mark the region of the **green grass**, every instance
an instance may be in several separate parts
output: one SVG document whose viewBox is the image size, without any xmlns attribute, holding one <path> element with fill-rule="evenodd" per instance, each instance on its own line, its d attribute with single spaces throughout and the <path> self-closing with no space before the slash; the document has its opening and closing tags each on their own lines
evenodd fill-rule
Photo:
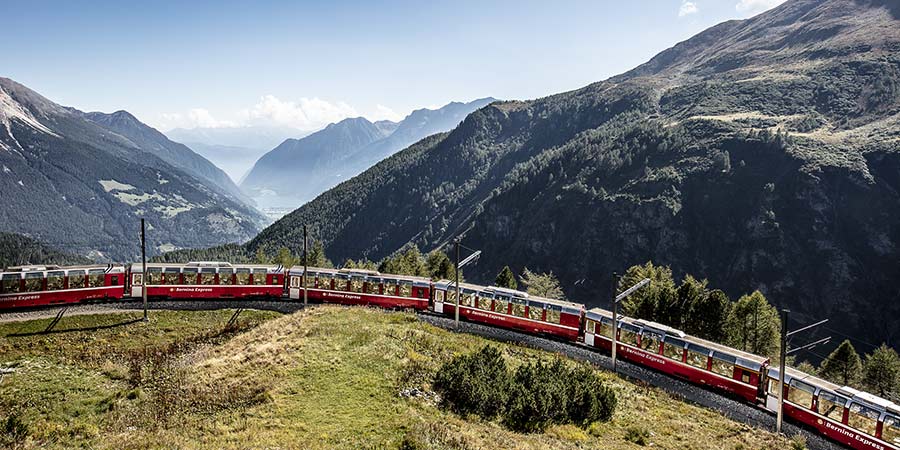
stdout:
<svg viewBox="0 0 900 450">
<path fill-rule="evenodd" d="M 0 325 L 0 367 L 16 367 L 16 372 L 0 380 L 0 435 L 8 416 L 26 425 L 25 435 L 6 432 L 0 446 L 70 448 L 452 448 L 638 448 L 633 430 L 641 430 L 646 446 L 677 449 L 788 448 L 789 442 L 764 431 L 733 422 L 714 412 L 689 405 L 657 389 L 626 382 L 603 371 L 600 376 L 615 389 L 620 404 L 612 421 L 584 429 L 569 425 L 552 427 L 542 434 L 517 434 L 494 422 L 458 417 L 437 407 L 432 399 L 406 399 L 398 395 L 403 388 L 417 387 L 428 392 L 432 373 L 455 353 L 468 352 L 487 344 L 499 346 L 511 367 L 552 354 L 447 331 L 419 322 L 413 314 L 384 312 L 372 309 L 323 306 L 283 317 L 273 313 L 246 312 L 238 329 L 222 330 L 231 312 L 153 312 L 150 324 L 135 323 L 99 330 L 16 337 L 8 335 L 44 329 L 48 321 Z M 128 321 L 134 314 L 63 318 L 61 328 L 73 330 Z"/>
</svg>

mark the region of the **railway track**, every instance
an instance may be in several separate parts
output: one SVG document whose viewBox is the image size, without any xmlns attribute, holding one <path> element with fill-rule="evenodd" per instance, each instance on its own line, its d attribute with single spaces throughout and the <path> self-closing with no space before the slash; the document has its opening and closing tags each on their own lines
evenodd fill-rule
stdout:
<svg viewBox="0 0 900 450">
<path fill-rule="evenodd" d="M 619 375 L 631 380 L 636 380 L 661 389 L 684 400 L 716 411 L 734 420 L 755 427 L 770 430 L 775 429 L 775 417 L 764 410 L 685 382 L 674 377 L 620 360 L 616 363 Z M 434 313 L 418 312 L 420 320 L 435 326 L 452 331 L 472 334 L 499 341 L 514 343 L 561 354 L 574 359 L 590 363 L 612 371 L 612 361 L 610 357 L 587 347 L 474 323 L 461 321 L 457 330 L 454 324 L 454 320 Z M 292 313 L 304 308 L 303 303 L 280 300 L 214 300 L 206 301 L 184 300 L 149 301 L 148 310 L 180 310 L 253 309 Z M 140 301 L 117 301 L 104 303 L 80 304 L 39 308 L 0 313 L 0 323 L 7 322 L 53 318 L 65 307 L 67 315 L 110 314 L 144 309 Z M 800 434 L 804 436 L 809 450 L 842 450 L 846 447 L 828 440 L 811 431 L 786 422 L 783 431 L 789 436 Z"/>
</svg>

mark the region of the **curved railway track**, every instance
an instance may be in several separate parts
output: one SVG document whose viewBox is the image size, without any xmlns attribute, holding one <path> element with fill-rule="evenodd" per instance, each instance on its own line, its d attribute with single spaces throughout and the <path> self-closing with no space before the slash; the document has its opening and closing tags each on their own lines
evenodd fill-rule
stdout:
<svg viewBox="0 0 900 450">
<path fill-rule="evenodd" d="M 617 364 L 619 375 L 627 379 L 640 381 L 661 389 L 686 401 L 714 410 L 733 420 L 752 426 L 770 430 L 775 428 L 775 417 L 765 410 L 728 398 L 709 390 L 688 383 L 660 372 L 619 360 Z M 461 321 L 457 331 L 451 318 L 427 312 L 417 312 L 421 321 L 449 330 L 468 333 L 499 341 L 514 343 L 561 354 L 580 361 L 588 362 L 612 371 L 612 361 L 610 357 L 582 345 L 578 345 L 470 322 Z M 80 304 L 19 310 L 12 312 L 0 312 L 0 323 L 7 322 L 53 318 L 65 307 L 67 315 L 110 314 L 144 309 L 139 301 L 117 301 L 105 303 Z M 277 301 L 218 300 L 212 301 L 181 300 L 149 301 L 148 310 L 201 310 L 224 309 L 253 309 L 292 313 L 304 308 L 302 303 L 281 300 Z M 828 440 L 813 432 L 786 422 L 783 430 L 789 436 L 801 434 L 805 437 L 808 450 L 839 450 L 847 448 Z"/>
</svg>

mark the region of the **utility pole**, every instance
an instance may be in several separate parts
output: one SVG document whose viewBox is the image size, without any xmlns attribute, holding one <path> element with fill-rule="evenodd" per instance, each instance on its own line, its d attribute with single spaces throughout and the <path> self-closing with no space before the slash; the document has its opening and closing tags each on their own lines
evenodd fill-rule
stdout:
<svg viewBox="0 0 900 450">
<path fill-rule="evenodd" d="M 782 430 L 783 420 L 784 392 L 785 373 L 787 349 L 787 339 L 788 335 L 787 328 L 787 323 L 789 310 L 785 309 L 782 309 L 781 319 L 782 323 L 781 332 L 781 346 L 780 351 L 779 374 L 778 407 L 777 413 L 776 432 L 780 434 Z"/>
<path fill-rule="evenodd" d="M 308 259 L 308 243 L 307 226 L 305 223 L 303 226 L 303 259 L 304 267 L 302 280 L 303 286 L 303 303 L 306 307 L 308 300 L 307 288 L 308 286 L 307 281 Z"/>
<path fill-rule="evenodd" d="M 618 300 L 616 299 L 617 289 L 619 278 L 617 272 L 614 272 L 612 279 L 612 313 L 613 319 L 612 342 L 612 347 L 611 354 L 613 365 L 613 372 L 617 374 L 617 341 L 618 327 L 617 310 Z"/>
<path fill-rule="evenodd" d="M 786 357 L 790 354 L 802 350 L 811 348 L 830 341 L 830 336 L 794 349 L 788 349 L 790 336 L 813 328 L 828 322 L 828 318 L 807 326 L 788 332 L 787 328 L 788 314 L 790 311 L 786 309 L 782 309 L 782 329 L 780 357 L 779 384 L 780 386 L 778 398 L 778 404 L 776 428 L 777 433 L 781 433 L 783 422 L 784 391 L 786 364 Z"/>
<path fill-rule="evenodd" d="M 613 316 L 612 349 L 611 355 L 613 362 L 613 369 L 615 373 L 617 369 L 617 347 L 618 319 L 617 306 L 619 302 L 623 300 L 638 290 L 644 287 L 650 283 L 650 278 L 645 278 L 616 296 L 616 292 L 619 280 L 619 275 L 615 272 L 613 274 L 613 299 L 612 312 Z"/>
<path fill-rule="evenodd" d="M 459 314 L 460 296 L 460 281 L 459 277 L 460 267 L 460 252 L 461 238 L 457 237 L 455 242 L 456 246 L 456 259 L 455 282 L 456 287 L 455 306 L 454 310 L 455 314 L 455 329 L 459 330 L 459 320 L 460 312 Z"/>
<path fill-rule="evenodd" d="M 145 219 L 141 217 L 141 238 L 142 260 L 142 291 L 143 313 L 143 321 L 148 322 L 147 299 L 147 292 L 148 278 L 146 258 L 145 224 Z"/>
</svg>

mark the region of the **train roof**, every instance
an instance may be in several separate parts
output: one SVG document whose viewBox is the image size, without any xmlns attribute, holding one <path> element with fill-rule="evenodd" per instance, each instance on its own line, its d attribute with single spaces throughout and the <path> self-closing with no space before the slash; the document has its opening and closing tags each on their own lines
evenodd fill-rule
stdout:
<svg viewBox="0 0 900 450">
<path fill-rule="evenodd" d="M 556 299 L 535 296 L 531 295 L 526 292 L 495 286 L 484 286 L 466 283 L 459 283 L 460 289 L 465 290 L 490 293 L 494 295 L 501 294 L 516 299 L 525 300 L 529 302 L 555 305 L 572 310 L 584 310 L 585 308 L 583 304 Z M 455 282 L 448 280 L 441 280 L 435 283 L 437 288 L 448 289 L 455 286 Z"/>
<path fill-rule="evenodd" d="M 363 277 L 371 279 L 383 279 L 403 281 L 407 281 L 419 285 L 430 285 L 430 279 L 423 277 L 383 273 L 374 270 L 362 269 L 355 269 L 341 268 L 343 269 L 330 268 L 308 267 L 307 270 L 310 273 L 327 273 L 337 275 L 343 275 L 349 277 Z M 297 276 L 303 274 L 303 266 L 294 266 L 290 268 L 289 274 Z"/>
<path fill-rule="evenodd" d="M 770 360 L 768 358 L 743 351 L 721 344 L 686 334 L 682 331 L 669 326 L 646 320 L 620 316 L 620 323 L 628 324 L 635 327 L 652 330 L 660 334 L 664 334 L 668 336 L 673 336 L 681 340 L 718 352 L 728 354 L 740 359 L 745 366 L 753 366 L 749 368 L 759 369 Z M 601 317 L 608 319 L 612 319 L 612 312 L 601 308 L 593 308 L 585 313 L 588 319 L 597 320 Z"/>
<path fill-rule="evenodd" d="M 894 414 L 900 414 L 900 406 L 888 400 L 872 394 L 858 390 L 848 386 L 842 386 L 812 375 L 806 373 L 791 367 L 786 367 L 785 374 L 785 382 L 789 383 L 793 380 L 798 380 L 808 384 L 848 398 L 871 408 L 890 412 Z M 770 367 L 768 371 L 768 376 L 775 379 L 779 378 L 779 367 Z"/>
<path fill-rule="evenodd" d="M 224 262 L 191 262 L 187 263 L 146 263 L 147 269 L 158 269 L 173 268 L 181 270 L 188 268 L 194 268 L 199 269 L 203 268 L 224 269 L 235 269 L 239 268 L 252 269 L 266 269 L 268 273 L 280 273 L 284 271 L 284 267 L 280 265 L 250 264 L 235 264 Z M 131 267 L 132 272 L 139 273 L 143 271 L 141 263 L 133 263 Z"/>
<path fill-rule="evenodd" d="M 93 265 L 59 266 L 57 265 L 39 265 L 13 266 L 1 271 L 2 274 L 23 274 L 27 272 L 42 272 L 65 271 L 72 271 L 103 270 L 110 273 L 123 273 L 126 267 L 121 264 L 95 264 Z"/>
</svg>

